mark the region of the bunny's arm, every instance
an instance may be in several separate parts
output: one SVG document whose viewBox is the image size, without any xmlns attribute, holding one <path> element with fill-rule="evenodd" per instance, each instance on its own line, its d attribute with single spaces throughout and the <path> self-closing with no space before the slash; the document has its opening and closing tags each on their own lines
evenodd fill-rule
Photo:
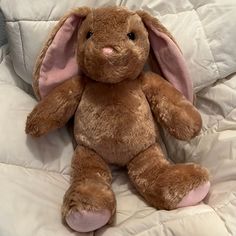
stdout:
<svg viewBox="0 0 236 236">
<path fill-rule="evenodd" d="M 149 72 L 142 76 L 142 88 L 150 105 L 152 111 L 154 116 L 161 125 L 167 129 L 169 133 L 178 139 L 183 140 L 188 140 L 196 136 L 200 131 L 202 126 L 202 122 L 201 117 L 199 113 L 195 107 L 177 90 L 168 82 L 155 73 Z"/>
<path fill-rule="evenodd" d="M 27 134 L 34 136 L 40 136 L 51 131 L 64 126 L 68 121 L 74 114 L 81 98 L 83 91 L 84 87 L 84 83 L 81 77 L 76 76 L 66 81 L 54 89 L 36 105 L 32 112 L 31 112 L 27 118 L 26 126 L 25 130 Z"/>
</svg>

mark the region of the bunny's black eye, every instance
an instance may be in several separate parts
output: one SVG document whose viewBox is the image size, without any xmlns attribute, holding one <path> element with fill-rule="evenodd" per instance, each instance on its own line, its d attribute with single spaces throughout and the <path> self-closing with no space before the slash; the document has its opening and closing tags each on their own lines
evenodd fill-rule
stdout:
<svg viewBox="0 0 236 236">
<path fill-rule="evenodd" d="M 135 40 L 136 37 L 134 33 L 133 32 L 129 32 L 127 35 L 130 40 Z"/>
<path fill-rule="evenodd" d="M 93 34 L 93 32 L 89 31 L 88 30 L 86 37 L 86 39 L 89 39 Z"/>
</svg>

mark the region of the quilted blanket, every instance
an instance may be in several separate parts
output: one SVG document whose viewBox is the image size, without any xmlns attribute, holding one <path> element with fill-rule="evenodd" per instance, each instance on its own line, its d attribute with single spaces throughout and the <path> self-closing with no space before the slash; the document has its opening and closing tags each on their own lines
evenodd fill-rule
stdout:
<svg viewBox="0 0 236 236">
<path fill-rule="evenodd" d="M 69 185 L 70 162 L 73 152 L 73 148 L 70 136 L 65 128 L 58 130 L 38 139 L 26 136 L 24 132 L 26 117 L 36 103 L 31 87 L 33 67 L 39 52 L 51 29 L 65 12 L 73 7 L 84 6 L 95 7 L 111 5 L 118 5 L 125 6 L 133 10 L 143 9 L 149 12 L 159 19 L 173 34 L 181 48 L 189 67 L 196 95 L 196 105 L 201 113 L 203 120 L 203 127 L 200 135 L 189 142 L 178 141 L 166 134 L 164 139 L 168 155 L 174 162 L 193 162 L 201 164 L 209 169 L 212 183 L 210 192 L 205 200 L 200 205 L 169 211 L 157 210 L 147 205 L 144 201 L 135 191 L 124 172 L 117 168 L 113 168 L 113 188 L 117 198 L 117 212 L 114 224 L 105 227 L 95 232 L 86 235 L 109 236 L 126 236 L 133 235 L 144 236 L 148 235 L 157 236 L 236 236 L 236 39 L 236 0 L 139 0 L 103 0 L 99 1 L 73 0 L 42 0 L 38 1 L 26 0 L 0 0 L 0 6 L 6 20 L 6 29 L 8 37 L 8 44 L 0 48 L 0 184 L 1 188 L 0 199 L 0 236 L 55 236 L 84 235 L 69 230 L 61 221 L 60 208 L 64 194 Z"/>
</svg>

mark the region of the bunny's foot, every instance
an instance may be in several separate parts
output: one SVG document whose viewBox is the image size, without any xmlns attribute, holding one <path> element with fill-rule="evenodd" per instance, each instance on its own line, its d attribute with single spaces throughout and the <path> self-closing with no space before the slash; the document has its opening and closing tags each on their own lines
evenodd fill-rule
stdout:
<svg viewBox="0 0 236 236">
<path fill-rule="evenodd" d="M 159 209 L 165 209 L 169 210 L 181 207 L 195 205 L 204 199 L 208 192 L 210 187 L 208 172 L 205 168 L 195 164 L 180 164 L 172 165 L 166 160 L 158 144 L 155 144 L 134 158 L 127 166 L 130 179 L 143 197 L 153 206 Z"/>
<path fill-rule="evenodd" d="M 110 223 L 115 212 L 116 204 L 115 197 L 110 185 L 111 183 L 111 174 L 109 168 L 99 155 L 92 151 L 84 147 L 80 147 L 76 149 L 72 164 L 73 171 L 72 174 L 72 183 L 65 195 L 62 210 L 62 216 L 66 223 L 74 230 L 80 232 L 89 232 L 100 228 L 108 223 Z"/>
<path fill-rule="evenodd" d="M 109 186 L 103 184 L 95 181 L 86 181 L 83 183 L 73 184 L 68 190 L 64 198 L 63 211 L 63 215 L 66 222 L 73 230 L 80 232 L 87 232 L 95 230 L 107 224 L 111 218 L 114 213 L 115 205 L 115 200 L 114 195 L 112 191 Z"/>
</svg>

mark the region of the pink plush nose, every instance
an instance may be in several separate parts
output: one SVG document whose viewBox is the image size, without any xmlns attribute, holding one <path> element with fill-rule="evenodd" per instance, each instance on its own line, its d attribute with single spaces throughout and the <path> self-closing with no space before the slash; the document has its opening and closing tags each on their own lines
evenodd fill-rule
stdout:
<svg viewBox="0 0 236 236">
<path fill-rule="evenodd" d="M 111 47 L 104 47 L 102 50 L 103 54 L 107 56 L 111 55 L 114 51 Z"/>
</svg>

